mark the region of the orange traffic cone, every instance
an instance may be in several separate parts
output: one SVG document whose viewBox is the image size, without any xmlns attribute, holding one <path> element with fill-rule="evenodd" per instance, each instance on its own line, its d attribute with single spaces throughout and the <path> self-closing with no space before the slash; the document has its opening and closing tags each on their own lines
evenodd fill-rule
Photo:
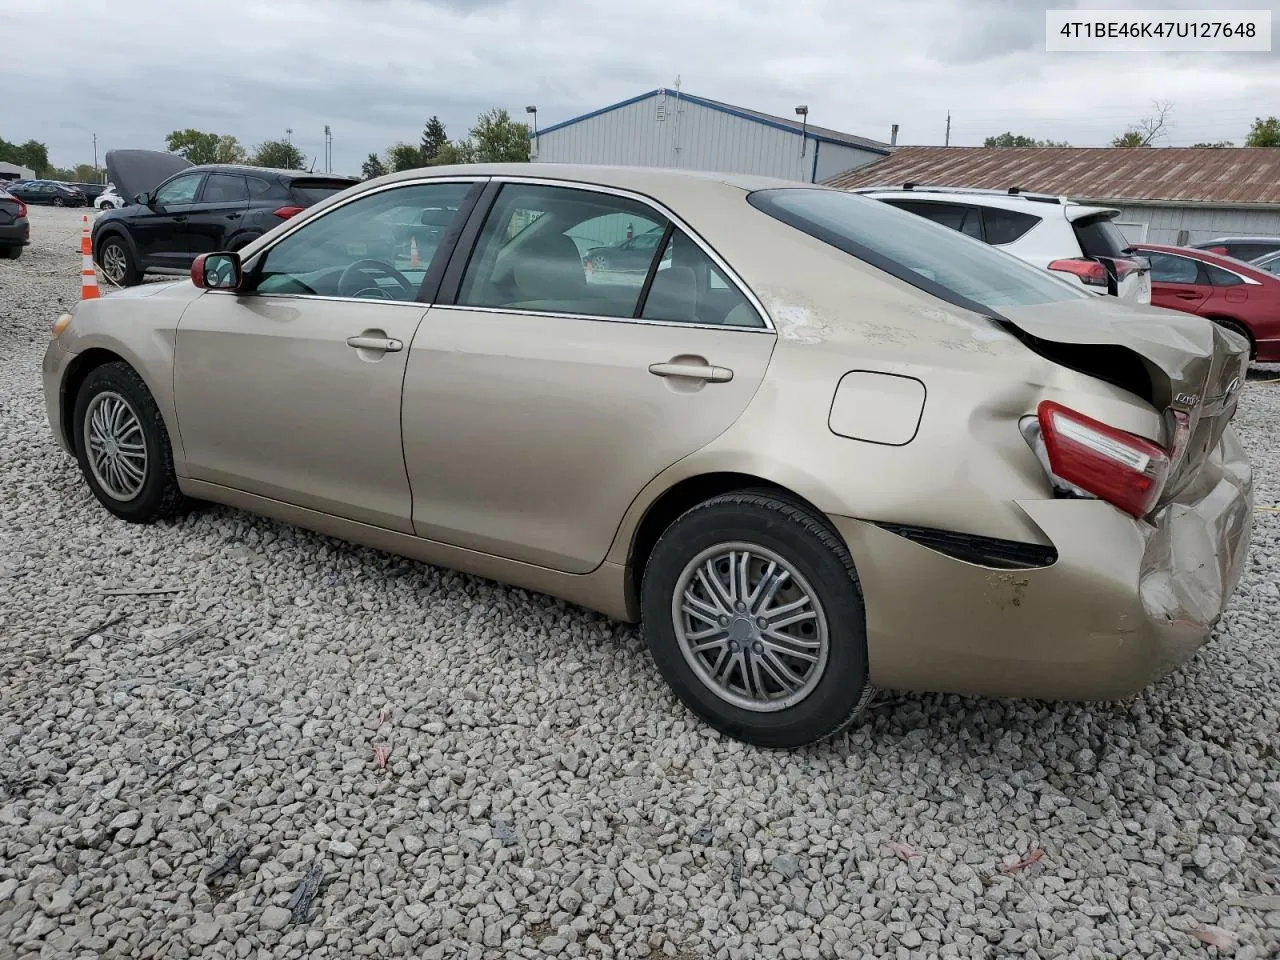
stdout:
<svg viewBox="0 0 1280 960">
<path fill-rule="evenodd" d="M 86 214 L 82 219 L 81 253 L 82 257 L 81 282 L 81 300 L 96 299 L 100 297 L 100 292 L 97 284 L 95 268 L 93 262 L 89 221 Z"/>
<path fill-rule="evenodd" d="M 418 247 L 417 248 L 416 237 L 411 237 L 410 256 L 410 267 L 416 267 L 420 266 Z"/>
</svg>

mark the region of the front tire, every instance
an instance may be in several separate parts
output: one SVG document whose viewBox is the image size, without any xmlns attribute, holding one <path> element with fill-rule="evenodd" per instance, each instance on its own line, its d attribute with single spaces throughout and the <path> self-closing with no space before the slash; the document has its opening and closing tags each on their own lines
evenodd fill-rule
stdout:
<svg viewBox="0 0 1280 960">
<path fill-rule="evenodd" d="M 93 494 L 106 509 L 120 519 L 133 523 L 151 523 L 176 514 L 184 505 L 184 498 L 178 487 L 170 442 L 163 418 L 148 388 L 134 369 L 124 362 L 113 362 L 96 368 L 88 374 L 76 397 L 73 419 L 76 455 L 83 474 Z"/>
<path fill-rule="evenodd" d="M 102 210 L 110 210 L 114 209 L 114 204 L 110 201 L 104 201 L 98 206 Z"/>
<path fill-rule="evenodd" d="M 114 234 L 105 238 L 99 246 L 97 258 L 98 264 L 109 281 L 119 286 L 131 286 L 140 282 L 141 274 L 125 240 L 119 236 Z"/>
<path fill-rule="evenodd" d="M 858 582 L 848 550 L 826 522 L 806 507 L 764 491 L 724 494 L 688 510 L 663 533 L 646 564 L 641 590 L 642 628 L 657 667 L 682 701 L 707 723 L 731 737 L 760 747 L 793 748 L 831 737 L 847 727 L 862 710 L 872 691 L 868 679 L 865 615 Z"/>
</svg>

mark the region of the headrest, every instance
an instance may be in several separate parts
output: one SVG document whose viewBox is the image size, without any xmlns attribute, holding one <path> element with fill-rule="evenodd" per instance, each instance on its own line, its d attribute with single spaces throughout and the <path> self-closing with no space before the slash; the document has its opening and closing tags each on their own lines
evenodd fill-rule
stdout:
<svg viewBox="0 0 1280 960">
<path fill-rule="evenodd" d="M 581 255 L 575 242 L 564 234 L 552 232 L 540 237 L 533 238 L 521 248 L 513 267 L 513 276 L 523 298 L 527 300 L 566 300 L 582 297 L 586 294 L 587 283 Z"/>
<path fill-rule="evenodd" d="M 643 312 L 645 319 L 691 322 L 696 321 L 697 292 L 695 275 L 691 268 L 672 266 L 656 272 Z"/>
</svg>

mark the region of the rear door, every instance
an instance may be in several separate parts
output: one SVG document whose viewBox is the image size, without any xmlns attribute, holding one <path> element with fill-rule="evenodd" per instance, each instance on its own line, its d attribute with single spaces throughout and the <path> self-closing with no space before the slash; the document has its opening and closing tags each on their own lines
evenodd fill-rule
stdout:
<svg viewBox="0 0 1280 960">
<path fill-rule="evenodd" d="M 1207 295 L 1199 307 L 1198 312 L 1207 316 L 1219 315 L 1229 317 L 1237 317 L 1250 298 L 1251 288 L 1256 288 L 1254 282 L 1247 281 L 1239 275 L 1215 265 L 1206 263 L 1201 265 L 1208 284 Z"/>
<path fill-rule="evenodd" d="M 1196 313 L 1213 291 L 1202 262 L 1194 258 L 1163 252 L 1141 251 L 1151 265 L 1152 290 L 1151 303 L 1157 306 Z"/>
<path fill-rule="evenodd" d="M 184 226 L 180 226 L 178 231 L 185 249 L 193 255 L 227 249 L 227 240 L 238 228 L 248 206 L 249 194 L 245 175 L 212 171 L 206 178 L 195 203 L 191 205 L 190 212 Z"/>
<path fill-rule="evenodd" d="M 402 415 L 406 463 L 412 488 L 414 531 L 422 537 L 558 570 L 584 574 L 602 563 L 625 512 L 637 493 L 662 470 L 711 441 L 734 422 L 760 385 L 776 339 L 757 303 L 703 246 L 671 225 L 663 212 L 641 198 L 584 186 L 554 186 L 514 181 L 501 184 L 490 211 L 477 210 L 451 260 L 438 303 L 429 310 L 409 351 Z M 635 231 L 669 231 L 641 273 L 587 273 L 581 258 L 593 245 L 624 237 L 628 222 Z M 699 296 L 713 280 L 720 289 L 716 297 Z"/>
</svg>

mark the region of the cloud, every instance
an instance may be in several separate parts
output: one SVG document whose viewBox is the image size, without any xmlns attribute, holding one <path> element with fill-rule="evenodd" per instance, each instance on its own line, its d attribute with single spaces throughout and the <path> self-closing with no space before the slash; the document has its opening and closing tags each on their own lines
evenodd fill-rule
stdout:
<svg viewBox="0 0 1280 960">
<path fill-rule="evenodd" d="M 1071 6 L 1066 0 L 895 0 L 891 4 L 834 0 L 664 0 L 588 7 L 575 0 L 227 0 L 194 13 L 167 0 L 123 0 L 87 6 L 79 0 L 6 0 L 7 24 L 33 19 L 74 23 L 74 30 L 28 33 L 0 59 L 1 137 L 45 141 L 59 166 L 90 160 L 94 132 L 100 147 L 162 147 L 168 131 L 192 126 L 238 136 L 247 146 L 285 133 L 309 155 L 322 155 L 324 124 L 333 127 L 335 167 L 354 173 L 364 156 L 399 140 L 415 142 L 427 117 L 438 113 L 453 136 L 463 135 L 480 111 L 502 105 L 523 121 L 525 104 L 536 104 L 541 127 L 681 79 L 684 90 L 700 95 L 788 116 L 796 103 L 809 103 L 813 123 L 883 140 L 897 122 L 902 143 L 940 143 L 952 112 L 952 144 L 973 144 L 1004 129 L 1086 145 L 1106 143 L 1162 98 L 1176 103 L 1172 143 L 1242 137 L 1262 105 L 1280 102 L 1280 78 L 1275 55 L 1045 54 L 1044 8 Z M 1202 9 L 1205 0 L 1162 0 L 1162 5 Z M 1133 6 L 1081 0 L 1076 6 Z M 1257 6 L 1259 0 L 1231 0 L 1234 7 Z"/>
</svg>

